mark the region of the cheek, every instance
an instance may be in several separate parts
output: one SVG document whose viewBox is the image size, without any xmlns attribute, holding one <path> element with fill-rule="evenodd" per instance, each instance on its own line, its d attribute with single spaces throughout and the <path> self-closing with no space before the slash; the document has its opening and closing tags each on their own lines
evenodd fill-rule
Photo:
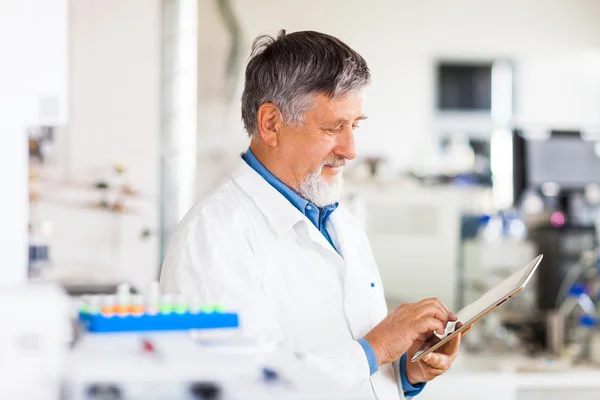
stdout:
<svg viewBox="0 0 600 400">
<path fill-rule="evenodd" d="M 314 147 L 306 148 L 302 151 L 298 151 L 295 157 L 298 158 L 300 157 L 303 165 L 307 170 L 307 172 L 312 173 L 316 172 L 319 168 L 322 162 L 329 157 L 328 153 L 322 149 L 316 146 L 312 146 Z"/>
<path fill-rule="evenodd" d="M 317 172 L 317 171 L 322 160 L 312 149 L 304 147 L 296 147 L 287 152 L 285 156 L 285 162 L 292 167 L 296 174 L 303 177 L 309 174 Z"/>
<path fill-rule="evenodd" d="M 314 173 L 318 172 L 321 164 L 322 159 L 318 158 L 315 158 L 314 154 L 307 154 L 305 160 L 305 165 L 307 169 L 307 173 Z"/>
<path fill-rule="evenodd" d="M 312 173 L 316 172 L 323 161 L 333 156 L 333 150 L 335 147 L 335 138 L 318 131 L 306 131 L 298 130 L 289 133 L 284 144 L 286 149 L 285 153 L 287 160 L 298 168 L 304 170 L 304 173 Z"/>
</svg>

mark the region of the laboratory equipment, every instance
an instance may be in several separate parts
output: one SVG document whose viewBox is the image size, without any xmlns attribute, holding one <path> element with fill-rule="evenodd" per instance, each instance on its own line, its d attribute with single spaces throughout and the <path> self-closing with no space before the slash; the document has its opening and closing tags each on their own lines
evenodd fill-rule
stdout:
<svg viewBox="0 0 600 400">
<path fill-rule="evenodd" d="M 497 282 L 512 273 L 535 257 L 536 247 L 528 240 L 517 240 L 499 237 L 495 240 L 486 240 L 482 238 L 471 239 L 463 242 L 462 253 L 461 287 L 459 293 L 461 307 L 475 300 Z"/>
<path fill-rule="evenodd" d="M 204 337 L 178 332 L 162 333 L 130 333 L 103 335 L 84 334 L 68 357 L 63 382 L 63 400 L 97 400 L 101 399 L 146 400 L 165 400 L 254 399 L 258 400 L 319 399 L 361 400 L 365 398 L 331 380 L 322 372 L 310 366 L 284 350 L 276 350 L 245 338 L 230 334 L 223 336 L 221 332 L 212 332 Z"/>
<path fill-rule="evenodd" d="M 578 131 L 551 131 L 548 138 L 528 138 L 524 137 L 527 133 L 517 131 L 513 140 L 521 147 L 520 159 L 514 162 L 522 164 L 520 173 L 524 175 L 526 186 L 540 187 L 547 182 L 553 182 L 558 184 L 561 190 L 578 190 L 584 188 L 587 184 L 600 181 L 600 159 L 596 150 L 596 142 L 591 140 L 585 140 Z"/>
<path fill-rule="evenodd" d="M 129 284 L 121 284 L 114 295 L 87 295 L 72 300 L 72 316 L 78 318 L 88 329 L 76 329 L 70 352 L 66 352 L 67 338 L 52 343 L 54 352 L 60 349 L 66 357 L 64 364 L 54 364 L 55 389 L 45 397 L 25 397 L 38 399 L 87 400 L 113 399 L 136 400 L 283 399 L 324 399 L 358 400 L 366 399 L 349 388 L 345 388 L 321 371 L 305 362 L 302 356 L 281 347 L 277 343 L 246 337 L 238 327 L 238 315 L 219 305 L 202 305 L 196 297 L 161 293 L 156 282 L 151 285 L 146 296 L 132 292 Z M 27 386 L 22 380 L 19 385 Z M 64 322 L 68 321 L 64 312 Z"/>
<path fill-rule="evenodd" d="M 194 329 L 236 328 L 240 325 L 237 313 L 225 311 L 220 305 L 207 305 L 199 308 L 193 303 L 180 298 L 175 301 L 171 299 L 175 296 L 163 295 L 158 305 L 147 301 L 140 295 L 130 296 L 128 287 L 125 292 L 119 291 L 116 296 L 108 295 L 85 296 L 79 314 L 79 320 L 86 330 L 92 333 L 114 332 L 167 331 L 187 330 Z"/>
<path fill-rule="evenodd" d="M 513 184 L 513 197 L 515 206 L 525 206 L 526 195 L 537 196 L 542 204 L 543 209 L 561 212 L 571 225 L 593 225 L 599 214 L 597 186 L 600 182 L 600 156 L 598 144 L 581 136 L 579 131 L 551 131 L 548 137 L 536 137 L 526 132 L 515 130 L 512 136 Z"/>
<path fill-rule="evenodd" d="M 594 227 L 581 227 L 566 225 L 557 227 L 549 224 L 529 225 L 529 238 L 545 256 L 545 267 L 539 271 L 536 284 L 536 307 L 540 313 L 531 316 L 540 319 L 536 322 L 532 320 L 534 330 L 538 332 L 537 339 L 547 350 L 556 353 L 562 349 L 567 338 L 565 334 L 570 328 L 559 310 L 564 301 L 568 298 L 569 289 L 576 283 L 584 271 L 583 259 L 582 255 L 594 249 L 596 245 L 596 231 Z"/>
<path fill-rule="evenodd" d="M 210 304 L 201 304 L 195 296 L 175 295 L 160 292 L 158 282 L 152 282 L 147 296 L 131 292 L 130 284 L 124 283 L 118 285 L 115 295 L 83 295 L 79 301 L 79 323 L 90 333 L 121 332 L 162 331 L 176 331 L 196 329 L 235 328 L 239 327 L 239 319 L 237 313 L 225 310 L 223 306 Z"/>
<path fill-rule="evenodd" d="M 567 347 L 571 348 L 576 347 L 575 351 L 570 351 L 572 357 L 578 360 L 583 360 L 589 358 L 592 333 L 597 326 L 596 311 L 596 307 L 587 292 L 586 286 L 582 284 L 573 284 L 570 289 L 567 296 L 558 309 L 549 311 L 547 317 L 547 345 L 547 349 L 555 356 L 562 356 Z M 579 277 L 575 275 L 574 279 L 566 279 L 569 283 Z"/>
<path fill-rule="evenodd" d="M 537 309 L 541 310 L 538 331 L 538 337 L 547 349 L 557 353 L 567 339 L 564 332 L 569 330 L 560 312 L 556 312 L 567 298 L 569 289 L 576 281 L 582 271 L 582 255 L 594 249 L 598 240 L 596 225 L 600 210 L 597 197 L 593 192 L 600 180 L 600 160 L 597 143 L 585 137 L 578 131 L 552 131 L 545 135 L 534 135 L 530 132 L 515 130 L 513 134 L 513 188 L 515 205 L 520 205 L 525 216 L 529 239 L 539 251 L 545 254 L 545 268 L 539 272 L 536 294 Z"/>
<path fill-rule="evenodd" d="M 63 375 L 63 400 L 122 399 L 139 400 L 196 399 L 357 399 L 362 398 L 332 381 L 322 372 L 315 370 L 291 352 L 278 348 L 277 344 L 245 337 L 239 327 L 239 316 L 220 305 L 201 304 L 197 297 L 161 293 L 156 282 L 151 285 L 146 296 L 131 292 L 129 285 L 120 284 L 115 295 L 87 295 L 77 300 L 79 322 L 85 328 L 75 339 Z"/>
<path fill-rule="evenodd" d="M 590 361 L 600 366 L 600 326 L 596 326 L 596 329 L 592 333 L 589 344 L 589 355 Z M 600 315 L 600 311 L 596 314 Z M 598 323 L 598 318 L 596 320 Z"/>
<path fill-rule="evenodd" d="M 570 282 L 564 291 L 560 294 L 561 286 L 572 269 L 578 267 L 583 253 L 594 249 L 596 245 L 596 229 L 592 226 L 574 226 L 566 225 L 558 227 L 548 224 L 541 224 L 540 226 L 529 226 L 529 239 L 536 245 L 537 249 L 545 255 L 545 268 L 539 271 L 537 279 L 537 307 L 541 310 L 550 310 L 558 308 L 566 298 L 569 287 L 576 282 Z"/>
<path fill-rule="evenodd" d="M 573 354 L 575 362 L 587 362 L 591 360 L 592 356 L 592 340 L 594 335 L 594 331 L 598 329 L 598 321 L 595 317 L 588 315 L 582 315 L 579 319 L 577 329 L 574 333 L 574 342 L 576 343 L 577 351 Z"/>
</svg>

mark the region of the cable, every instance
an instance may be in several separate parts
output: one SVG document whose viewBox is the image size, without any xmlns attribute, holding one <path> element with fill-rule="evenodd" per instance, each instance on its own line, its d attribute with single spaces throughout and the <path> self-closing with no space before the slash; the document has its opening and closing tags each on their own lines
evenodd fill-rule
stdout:
<svg viewBox="0 0 600 400">
<path fill-rule="evenodd" d="M 583 252 L 577 264 L 571 268 L 561 283 L 555 301 L 555 303 L 557 306 L 565 301 L 568 296 L 570 289 L 573 285 L 582 275 L 589 270 L 597 268 L 595 264 L 586 266 L 584 258 L 588 252 Z M 598 250 L 593 250 L 594 254 L 598 254 L 595 252 Z"/>
</svg>

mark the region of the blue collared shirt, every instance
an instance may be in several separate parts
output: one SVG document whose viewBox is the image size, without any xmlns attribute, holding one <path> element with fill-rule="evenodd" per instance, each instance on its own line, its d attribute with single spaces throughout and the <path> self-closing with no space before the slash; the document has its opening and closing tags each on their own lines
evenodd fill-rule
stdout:
<svg viewBox="0 0 600 400">
<path fill-rule="evenodd" d="M 333 212 L 338 207 L 339 203 L 334 204 L 319 208 L 312 203 L 302 197 L 286 185 L 268 170 L 256 157 L 249 148 L 242 156 L 243 160 L 289 201 L 296 208 L 306 216 L 324 236 L 334 249 L 339 252 L 336 248 L 326 228 L 326 223 L 328 219 Z M 402 385 L 405 395 L 411 397 L 416 395 L 423 390 L 424 384 L 420 384 L 413 386 L 409 384 L 406 374 L 406 353 L 400 360 L 400 375 Z M 365 352 L 369 366 L 371 375 L 373 375 L 378 369 L 375 353 L 370 344 L 363 338 L 357 340 Z"/>
</svg>

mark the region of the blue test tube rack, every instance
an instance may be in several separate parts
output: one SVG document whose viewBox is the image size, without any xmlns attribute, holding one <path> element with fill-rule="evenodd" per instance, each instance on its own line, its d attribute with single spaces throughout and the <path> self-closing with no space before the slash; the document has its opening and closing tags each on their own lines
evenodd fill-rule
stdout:
<svg viewBox="0 0 600 400">
<path fill-rule="evenodd" d="M 100 314 L 91 314 L 81 312 L 78 319 L 88 332 L 95 333 L 124 332 L 151 331 L 173 331 L 229 328 L 239 328 L 239 319 L 237 313 L 221 312 L 211 312 L 189 313 L 179 314 L 175 313 L 151 315 L 145 314 L 137 316 L 131 315 L 122 316 L 118 315 L 107 316 Z"/>
<path fill-rule="evenodd" d="M 116 295 L 92 296 L 84 296 L 79 315 L 79 320 L 82 326 L 90 333 L 117 332 L 166 331 L 177 331 L 211 329 L 238 328 L 239 324 L 238 314 L 226 311 L 219 305 L 213 305 L 205 304 L 200 308 L 197 299 L 190 301 L 181 295 L 176 298 L 168 294 L 160 295 L 157 284 L 153 284 L 150 295 L 146 300 L 141 294 L 131 295 L 128 284 L 121 284 Z"/>
</svg>

